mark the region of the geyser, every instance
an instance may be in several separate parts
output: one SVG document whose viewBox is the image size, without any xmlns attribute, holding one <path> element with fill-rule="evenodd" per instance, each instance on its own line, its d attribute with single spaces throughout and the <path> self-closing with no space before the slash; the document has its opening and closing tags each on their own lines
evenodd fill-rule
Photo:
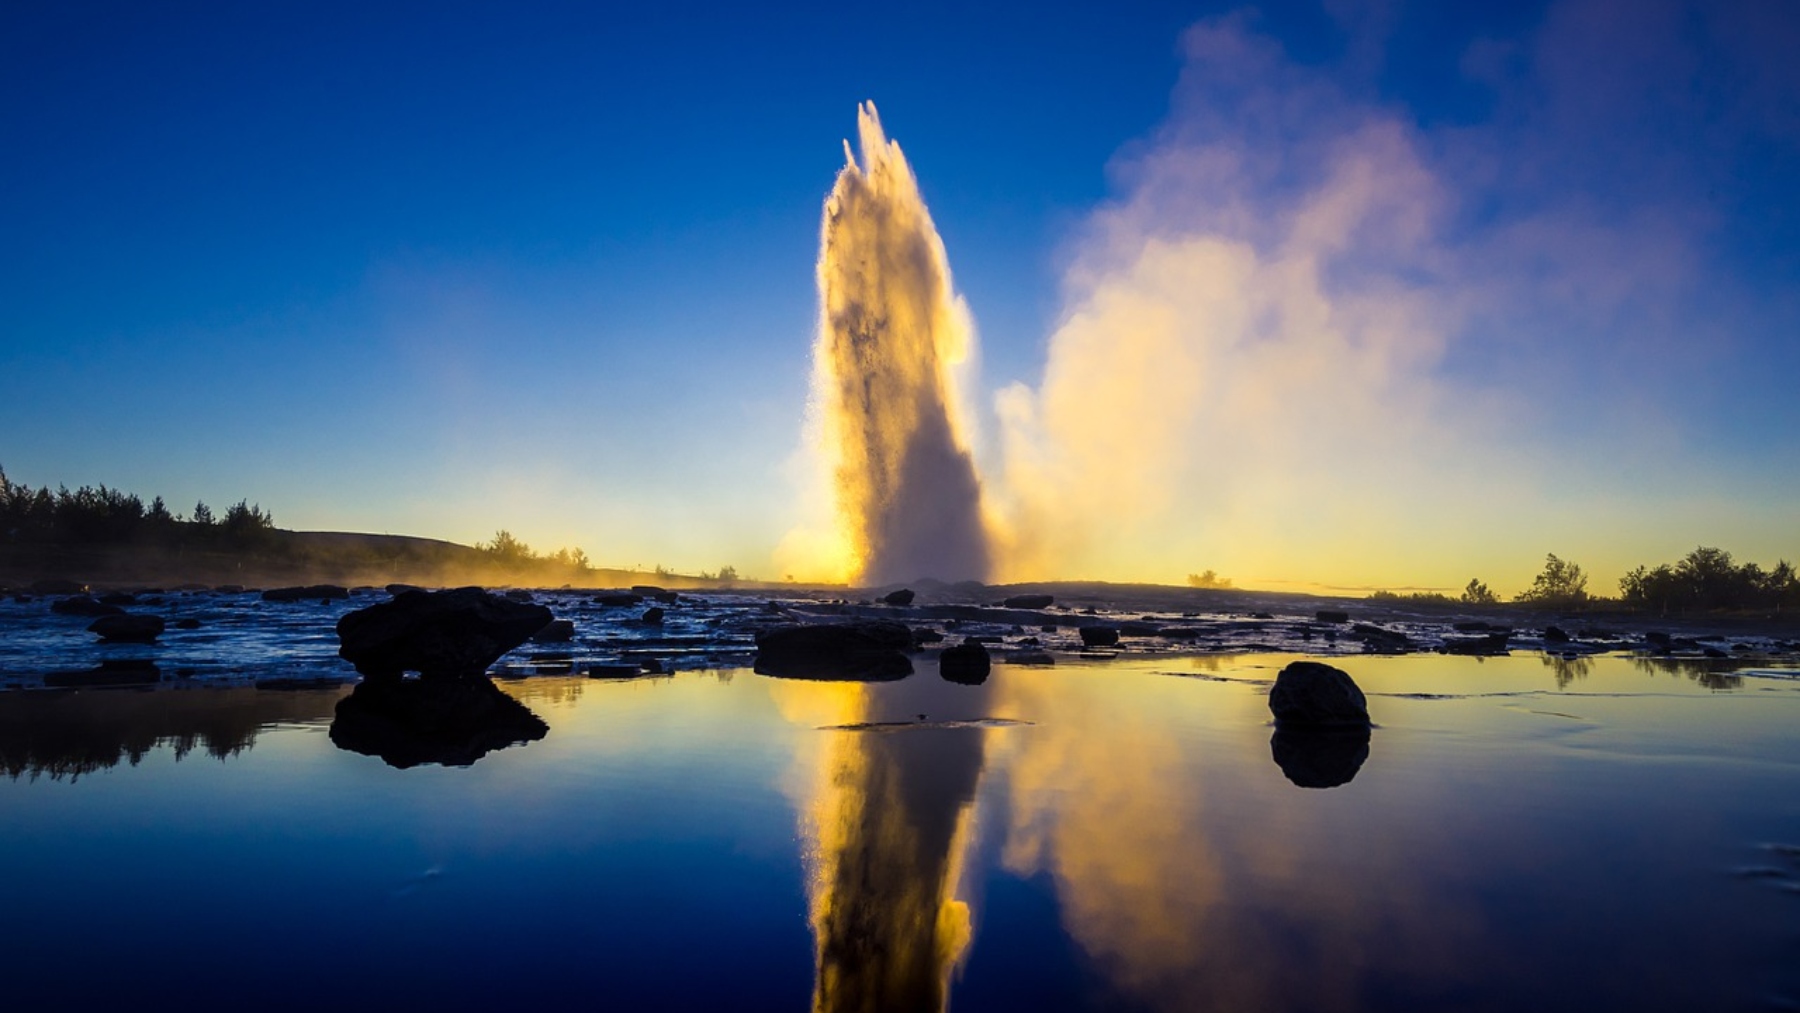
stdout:
<svg viewBox="0 0 1800 1013">
<path fill-rule="evenodd" d="M 983 523 L 979 480 L 959 423 L 952 367 L 970 357 L 974 339 L 968 313 L 952 288 L 946 252 L 898 145 L 885 137 L 872 102 L 858 107 L 861 166 L 845 144 L 847 162 L 825 204 L 817 271 L 821 311 L 815 355 L 814 396 L 820 415 L 822 449 L 831 472 L 836 518 L 847 558 L 842 562 L 850 581 L 872 586 L 930 576 L 946 580 L 985 579 L 990 571 L 990 549 Z"/>
</svg>

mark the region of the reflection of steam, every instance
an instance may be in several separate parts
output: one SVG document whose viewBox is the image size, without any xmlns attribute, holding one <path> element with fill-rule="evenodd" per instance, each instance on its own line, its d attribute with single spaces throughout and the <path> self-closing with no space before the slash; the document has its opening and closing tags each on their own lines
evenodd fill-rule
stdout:
<svg viewBox="0 0 1800 1013">
<path fill-rule="evenodd" d="M 989 561 L 975 470 L 958 423 L 951 367 L 969 357 L 974 336 L 966 309 L 952 290 L 946 253 L 898 146 L 885 138 L 872 103 L 858 109 L 862 166 L 851 156 L 825 205 L 818 275 L 822 315 L 814 361 L 820 447 L 832 472 L 842 548 L 838 576 L 877 584 L 928 576 L 950 580 L 986 577 Z"/>
<path fill-rule="evenodd" d="M 1319 850 L 1301 834 L 1267 833 L 1266 828 L 1303 826 L 1318 810 L 1319 792 L 1271 791 L 1246 776 L 1249 764 L 1266 765 L 1266 755 L 1242 754 L 1237 770 L 1216 755 L 1219 742 L 1189 733 L 1199 710 L 1251 728 L 1267 718 L 1262 694 L 1195 694 L 1183 679 L 1127 686 L 1111 680 L 1006 680 L 1000 683 L 995 709 L 1032 715 L 1032 734 L 1002 739 L 992 762 L 1006 769 L 1012 805 L 1003 862 L 1015 876 L 1052 876 L 1065 930 L 1130 1006 L 1165 1013 L 1198 1009 L 1350 1011 L 1368 1009 L 1369 981 L 1377 977 L 1425 983 L 1449 974 L 1483 940 L 1478 909 L 1448 889 L 1443 895 L 1406 889 L 1420 880 L 1421 854 L 1440 854 L 1428 827 L 1368 828 L 1370 838 L 1395 837 L 1359 847 L 1366 876 L 1347 877 L 1321 870 Z M 1345 750 L 1354 761 L 1359 743 L 1353 735 Z"/>
<path fill-rule="evenodd" d="M 956 898 L 985 751 L 982 727 L 941 727 L 819 732 L 818 753 L 798 790 L 805 793 L 811 912 L 817 950 L 814 1008 L 819 1011 L 938 1010 L 945 1008 L 949 981 L 972 937 L 968 904 Z M 770 684 L 785 712 L 799 726 L 862 724 L 880 718 L 876 686 Z M 951 687 L 964 703 L 980 704 L 967 688 Z M 909 701 L 908 708 L 933 704 Z"/>
</svg>

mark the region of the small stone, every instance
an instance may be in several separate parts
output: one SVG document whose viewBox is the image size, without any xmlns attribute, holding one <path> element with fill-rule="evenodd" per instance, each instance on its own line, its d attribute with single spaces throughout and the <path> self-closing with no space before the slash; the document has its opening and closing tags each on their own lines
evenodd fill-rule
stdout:
<svg viewBox="0 0 1800 1013">
<path fill-rule="evenodd" d="M 940 654 L 939 663 L 940 675 L 944 680 L 961 685 L 980 685 L 986 681 L 990 672 L 990 659 L 986 648 L 980 643 L 971 638 L 960 645 L 947 648 Z"/>
</svg>

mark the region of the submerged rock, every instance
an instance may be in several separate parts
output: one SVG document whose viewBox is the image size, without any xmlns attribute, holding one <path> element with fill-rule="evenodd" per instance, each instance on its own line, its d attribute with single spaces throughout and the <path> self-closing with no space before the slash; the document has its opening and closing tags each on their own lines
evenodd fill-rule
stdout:
<svg viewBox="0 0 1800 1013">
<path fill-rule="evenodd" d="M 988 651 L 979 641 L 969 637 L 963 644 L 944 649 L 940 655 L 939 662 L 940 676 L 947 681 L 963 685 L 980 685 L 988 679 L 991 667 Z"/>
<path fill-rule="evenodd" d="M 51 605 L 51 611 L 56 614 L 90 617 L 117 616 L 124 614 L 124 610 L 118 606 L 105 604 L 85 595 L 59 599 Z"/>
<path fill-rule="evenodd" d="M 310 600 L 347 600 L 350 594 L 346 588 L 335 585 L 312 585 L 277 588 L 264 591 L 261 596 L 262 600 L 273 602 L 292 602 Z"/>
<path fill-rule="evenodd" d="M 143 659 L 107 659 L 92 669 L 49 673 L 44 678 L 45 686 L 51 688 L 75 688 L 125 686 L 154 684 L 161 681 L 160 669 L 154 662 Z"/>
<path fill-rule="evenodd" d="M 1509 653 L 1509 633 L 1497 632 L 1480 637 L 1445 638 L 1442 649 L 1444 653 L 1454 655 L 1489 656 L 1503 655 Z"/>
<path fill-rule="evenodd" d="M 98 635 L 106 642 L 137 643 L 152 643 L 165 630 L 165 621 L 157 616 L 124 614 L 104 616 L 97 619 L 88 627 L 89 631 Z"/>
<path fill-rule="evenodd" d="M 608 607 L 631 607 L 641 604 L 643 600 L 642 596 L 633 593 L 619 592 L 603 592 L 593 598 L 593 603 Z"/>
<path fill-rule="evenodd" d="M 408 591 L 391 600 L 345 614 L 337 623 L 341 657 L 355 665 L 358 671 L 369 677 L 395 677 L 414 670 L 427 679 L 478 679 L 495 660 L 549 625 L 555 616 L 545 606 L 511 601 L 489 594 L 477 586 L 436 592 Z"/>
<path fill-rule="evenodd" d="M 1349 621 L 1349 613 L 1339 610 L 1319 610 L 1314 614 L 1317 621 L 1327 623 L 1341 624 Z"/>
<path fill-rule="evenodd" d="M 1095 625 L 1080 627 L 1078 631 L 1083 644 L 1088 647 L 1111 646 L 1118 644 L 1120 632 L 1116 627 Z"/>
<path fill-rule="evenodd" d="M 1007 597 L 1002 603 L 1005 608 L 1030 609 L 1042 609 L 1050 607 L 1054 601 L 1054 596 L 1047 594 L 1023 594 Z"/>
<path fill-rule="evenodd" d="M 1570 643 L 1571 638 L 1567 632 L 1556 626 L 1546 626 L 1543 631 L 1542 636 L 1545 643 L 1550 644 Z"/>
<path fill-rule="evenodd" d="M 342 750 L 378 757 L 391 766 L 402 769 L 424 764 L 467 766 L 495 750 L 544 738 L 549 727 L 542 719 L 486 679 L 446 682 L 377 679 L 363 682 L 338 703 L 329 732 L 330 740 Z"/>
<path fill-rule="evenodd" d="M 903 588 L 890 592 L 880 600 L 889 605 L 902 607 L 911 605 L 915 598 L 915 593 L 910 589 Z"/>
<path fill-rule="evenodd" d="M 540 643 L 562 643 L 572 641 L 575 630 L 573 622 L 565 619 L 557 619 L 552 621 L 532 636 L 532 641 Z"/>
<path fill-rule="evenodd" d="M 1314 789 L 1329 789 L 1349 783 L 1368 759 L 1371 733 L 1367 726 L 1358 727 L 1316 728 L 1283 726 L 1276 729 L 1271 738 L 1272 757 L 1285 776 L 1298 787 Z"/>
<path fill-rule="evenodd" d="M 651 607 L 640 616 L 640 622 L 651 625 L 659 625 L 664 621 L 665 615 L 664 609 L 660 607 Z"/>
<path fill-rule="evenodd" d="M 785 626 L 758 633 L 755 672 L 780 677 L 860 681 L 887 681 L 906 677 L 912 673 L 911 661 L 902 652 L 913 645 L 912 632 L 903 624 L 882 620 L 859 620 L 843 622 Z"/>
<path fill-rule="evenodd" d="M 1280 672 L 1270 693 L 1269 705 L 1278 726 L 1300 726 L 1325 727 L 1366 726 L 1370 723 L 1365 696 L 1348 674 L 1330 665 L 1311 661 L 1297 661 L 1291 663 Z"/>
</svg>

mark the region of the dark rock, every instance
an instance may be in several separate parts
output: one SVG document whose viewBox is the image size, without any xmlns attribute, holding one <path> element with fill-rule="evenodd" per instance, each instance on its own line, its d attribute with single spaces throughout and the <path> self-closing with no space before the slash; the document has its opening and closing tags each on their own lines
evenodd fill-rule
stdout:
<svg viewBox="0 0 1800 1013">
<path fill-rule="evenodd" d="M 86 596 L 76 596 L 59 600 L 51 604 L 51 611 L 57 614 L 81 616 L 90 618 L 123 615 L 125 611 L 117 606 L 104 604 Z"/>
<path fill-rule="evenodd" d="M 663 663 L 658 659 L 651 658 L 649 659 L 644 659 L 640 662 L 640 666 L 643 672 L 647 674 L 662 674 L 665 670 Z"/>
<path fill-rule="evenodd" d="M 571 641 L 574 635 L 575 629 L 573 622 L 565 619 L 555 619 L 531 637 L 532 641 L 540 643 L 563 643 Z"/>
<path fill-rule="evenodd" d="M 486 679 L 449 682 L 374 679 L 363 682 L 338 703 L 328 736 L 341 749 L 382 759 L 391 766 L 403 769 L 424 764 L 466 767 L 493 751 L 541 739 L 548 733 L 547 723 Z"/>
<path fill-rule="evenodd" d="M 758 633 L 755 672 L 779 677 L 863 681 L 891 681 L 911 675 L 911 661 L 901 652 L 914 644 L 911 630 L 899 623 L 876 620 L 858 620 L 835 623 L 785 626 Z"/>
<path fill-rule="evenodd" d="M 944 649 L 939 658 L 940 675 L 944 680 L 961 685 L 980 685 L 986 681 L 990 673 L 990 658 L 985 647 L 971 638 L 962 644 Z"/>
<path fill-rule="evenodd" d="M 1358 624 L 1352 626 L 1352 633 L 1362 640 L 1366 646 L 1379 653 L 1402 653 L 1412 648 L 1412 641 L 1403 633 L 1368 624 Z"/>
<path fill-rule="evenodd" d="M 1371 734 L 1369 727 L 1326 728 L 1277 727 L 1271 738 L 1271 750 L 1275 763 L 1292 783 L 1302 788 L 1329 789 L 1349 783 L 1368 759 Z"/>
<path fill-rule="evenodd" d="M 244 586 L 235 584 L 224 584 L 213 588 L 217 593 L 234 595 L 244 593 L 246 589 Z"/>
<path fill-rule="evenodd" d="M 132 643 L 152 643 L 165 630 L 165 622 L 160 616 L 123 614 L 99 617 L 87 628 L 107 642 Z"/>
<path fill-rule="evenodd" d="M 21 604 L 26 604 L 31 602 L 34 600 L 32 596 L 25 594 L 15 594 L 13 597 L 13 602 Z"/>
<path fill-rule="evenodd" d="M 1493 633 L 1483 637 L 1445 638 L 1442 648 L 1443 653 L 1454 655 L 1481 656 L 1495 656 L 1509 653 L 1508 642 L 1510 636 L 1506 633 Z"/>
<path fill-rule="evenodd" d="M 512 601 L 529 603 L 534 601 L 533 595 L 530 591 L 522 589 L 508 589 L 503 592 L 504 597 Z"/>
<path fill-rule="evenodd" d="M 407 671 L 417 671 L 426 679 L 476 679 L 502 655 L 523 643 L 555 618 L 545 606 L 514 602 L 488 594 L 477 586 L 436 592 L 409 591 L 390 600 L 345 614 L 335 626 L 341 642 L 339 654 L 369 677 L 396 677 Z"/>
<path fill-rule="evenodd" d="M 397 596 L 408 591 L 423 590 L 423 588 L 413 585 L 402 583 L 391 583 L 385 586 L 384 590 L 392 596 Z"/>
<path fill-rule="evenodd" d="M 654 598 L 667 593 L 666 589 L 659 586 L 651 585 L 633 585 L 630 589 L 632 593 L 645 597 L 649 597 Z"/>
<path fill-rule="evenodd" d="M 1057 632 L 1060 628 L 1058 624 L 1052 623 L 1047 623 L 1039 626 L 1039 630 L 1042 632 Z"/>
<path fill-rule="evenodd" d="M 294 602 L 306 600 L 347 600 L 349 596 L 348 589 L 335 585 L 313 585 L 271 589 L 263 592 L 261 596 L 262 600 L 273 602 Z"/>
<path fill-rule="evenodd" d="M 99 596 L 97 600 L 104 604 L 123 607 L 138 604 L 137 596 L 133 594 L 124 592 L 113 592 Z"/>
<path fill-rule="evenodd" d="M 160 668 L 151 661 L 142 659 L 107 659 L 92 669 L 48 673 L 44 679 L 45 686 L 52 688 L 75 688 L 143 685 L 161 682 Z"/>
<path fill-rule="evenodd" d="M 1711 646 L 1703 647 L 1702 652 L 1703 656 L 1709 658 L 1720 659 L 1730 657 L 1727 652 Z"/>
<path fill-rule="evenodd" d="M 188 630 L 199 629 L 202 625 L 198 619 L 190 617 L 179 619 L 173 625 L 179 629 Z"/>
<path fill-rule="evenodd" d="M 640 617 L 640 621 L 646 624 L 658 625 L 663 622 L 665 613 L 663 608 L 659 607 L 651 607 L 644 612 Z"/>
<path fill-rule="evenodd" d="M 1365 696 L 1348 674 L 1330 665 L 1311 661 L 1294 661 L 1280 672 L 1270 693 L 1269 705 L 1278 725 L 1314 726 L 1367 726 L 1370 720 Z"/>
<path fill-rule="evenodd" d="M 880 600 L 889 605 L 902 607 L 911 605 L 915 598 L 915 593 L 910 589 L 903 588 L 889 593 Z"/>
<path fill-rule="evenodd" d="M 1007 608 L 1024 609 L 1042 609 L 1050 607 L 1054 601 L 1054 596 L 1046 594 L 1025 594 L 1007 597 L 1003 602 L 1003 606 Z"/>
<path fill-rule="evenodd" d="M 1655 631 L 1649 631 L 1644 634 L 1646 640 L 1650 643 L 1659 647 L 1668 648 L 1671 644 L 1671 638 L 1669 634 L 1665 632 Z"/>
<path fill-rule="evenodd" d="M 1270 620 L 1274 619 L 1273 614 L 1265 612 L 1254 612 L 1250 614 L 1250 618 L 1262 620 Z"/>
<path fill-rule="evenodd" d="M 80 595 L 86 594 L 89 590 L 87 585 L 75 581 L 60 579 L 42 579 L 33 582 L 25 589 L 34 594 L 47 596 Z"/>
<path fill-rule="evenodd" d="M 1125 622 L 1119 624 L 1117 628 L 1119 635 L 1137 637 L 1154 637 L 1159 635 L 1162 628 L 1153 623 L 1139 622 Z"/>
<path fill-rule="evenodd" d="M 1349 621 L 1349 615 L 1346 611 L 1332 610 L 1318 610 L 1315 614 L 1316 620 L 1320 622 L 1341 624 Z"/>
<path fill-rule="evenodd" d="M 928 644 L 941 642 L 945 639 L 943 635 L 934 629 L 926 628 L 919 628 L 912 631 L 913 640 L 915 644 Z"/>
<path fill-rule="evenodd" d="M 596 604 L 608 607 L 631 607 L 641 604 L 643 600 L 642 596 L 633 593 L 617 592 L 606 592 L 595 596 L 593 600 Z"/>
<path fill-rule="evenodd" d="M 1459 632 L 1482 633 L 1489 632 L 1491 628 L 1489 623 L 1482 621 L 1465 621 L 1453 623 L 1453 629 Z"/>
<path fill-rule="evenodd" d="M 1543 631 L 1543 639 L 1545 643 L 1557 644 L 1570 642 L 1571 638 L 1567 632 L 1556 626 L 1547 626 Z"/>
<path fill-rule="evenodd" d="M 1081 626 L 1078 631 L 1083 644 L 1088 647 L 1112 646 L 1119 643 L 1119 629 L 1109 626 L 1096 626 Z"/>
<path fill-rule="evenodd" d="M 643 674 L 642 665 L 617 663 L 592 663 L 585 667 L 585 673 L 589 678 L 614 679 L 623 679 L 636 678 Z"/>
</svg>

